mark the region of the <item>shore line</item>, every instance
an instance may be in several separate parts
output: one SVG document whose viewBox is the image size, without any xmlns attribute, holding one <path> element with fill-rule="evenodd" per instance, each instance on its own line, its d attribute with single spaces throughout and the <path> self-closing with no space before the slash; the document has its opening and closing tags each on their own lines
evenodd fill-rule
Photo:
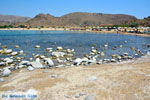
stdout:
<svg viewBox="0 0 150 100">
<path fill-rule="evenodd" d="M 150 37 L 150 34 L 146 34 L 142 33 L 144 34 L 140 33 L 131 33 L 125 32 L 111 31 L 93 31 L 79 30 L 72 30 L 60 28 L 52 29 L 54 28 L 40 28 L 42 29 L 34 28 L 29 28 L 31 29 L 23 28 L 12 28 L 8 29 L 2 28 L 1 30 L 0 28 L 0 32 L 2 30 L 17 30 L 15 31 L 19 30 L 17 31 L 21 30 L 25 30 L 38 31 L 68 31 L 81 32 L 85 32 L 96 33 L 103 34 L 101 33 L 106 34 L 117 34 L 130 35 L 139 36 Z"/>
</svg>

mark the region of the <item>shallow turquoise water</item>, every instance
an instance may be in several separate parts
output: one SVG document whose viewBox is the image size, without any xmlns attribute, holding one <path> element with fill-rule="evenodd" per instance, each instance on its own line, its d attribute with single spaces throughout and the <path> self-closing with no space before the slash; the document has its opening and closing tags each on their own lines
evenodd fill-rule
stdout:
<svg viewBox="0 0 150 100">
<path fill-rule="evenodd" d="M 39 54 L 50 55 L 44 50 L 47 48 L 53 47 L 52 48 L 56 49 L 57 46 L 61 46 L 65 48 L 68 48 L 75 49 L 76 55 L 81 57 L 85 54 L 89 53 L 91 49 L 92 46 L 94 46 L 100 51 L 104 51 L 106 55 L 106 58 L 109 58 L 111 54 L 121 54 L 125 52 L 127 52 L 131 55 L 133 55 L 136 53 L 130 49 L 132 48 L 130 47 L 134 47 L 141 50 L 144 54 L 145 53 L 150 50 L 150 49 L 145 45 L 150 44 L 150 37 L 145 37 L 135 36 L 116 34 L 105 34 L 87 33 L 83 33 L 77 34 L 80 32 L 62 31 L 12 31 L 6 30 L 8 31 L 0 31 L 0 43 L 3 45 L 7 45 L 8 47 L 9 48 L 17 51 L 22 50 L 26 53 L 26 57 L 31 57 L 32 52 L 33 53 Z M 34 45 L 39 45 L 42 47 L 39 49 L 33 48 L 36 46 Z M 105 43 L 106 44 L 108 44 L 108 49 L 104 48 Z M 21 47 L 19 48 L 14 48 L 15 45 L 19 45 Z M 115 47 L 117 47 L 116 51 L 111 49 Z M 118 47 L 121 45 L 123 45 L 122 49 Z M 4 55 L 0 55 L 1 58 Z M 127 43 L 124 42 L 127 41 Z M 138 57 L 141 55 L 137 56 Z M 1 45 L 0 47 L 1 49 Z"/>
</svg>

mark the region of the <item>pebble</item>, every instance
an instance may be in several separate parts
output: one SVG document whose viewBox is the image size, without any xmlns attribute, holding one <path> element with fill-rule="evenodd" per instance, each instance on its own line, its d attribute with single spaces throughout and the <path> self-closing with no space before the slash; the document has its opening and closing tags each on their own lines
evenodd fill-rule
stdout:
<svg viewBox="0 0 150 100">
<path fill-rule="evenodd" d="M 4 82 L 5 80 L 2 78 L 0 78 L 0 82 Z"/>
<path fill-rule="evenodd" d="M 93 76 L 92 76 L 87 79 L 90 81 L 96 81 L 97 79 L 97 77 Z"/>
</svg>

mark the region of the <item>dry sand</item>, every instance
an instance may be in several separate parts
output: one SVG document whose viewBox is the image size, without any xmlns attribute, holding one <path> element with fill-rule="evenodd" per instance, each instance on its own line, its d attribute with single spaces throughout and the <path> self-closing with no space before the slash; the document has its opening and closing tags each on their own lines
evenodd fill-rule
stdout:
<svg viewBox="0 0 150 100">
<path fill-rule="evenodd" d="M 89 95 L 94 95 L 96 98 L 96 100 L 150 100 L 150 56 L 146 56 L 136 60 L 118 63 L 110 64 L 97 65 L 87 66 L 71 67 L 67 68 L 39 69 L 32 71 L 27 71 L 26 69 L 22 69 L 13 73 L 13 74 L 6 78 L 5 77 L 5 82 L 1 82 L 0 85 L 0 91 L 5 93 L 6 92 L 11 90 L 20 91 L 26 91 L 30 89 L 37 91 L 38 98 L 35 99 L 38 100 L 84 100 L 85 97 Z M 78 96 L 79 93 L 84 94 L 86 94 L 82 96 Z M 13 99 L 16 100 L 18 99 Z"/>
</svg>

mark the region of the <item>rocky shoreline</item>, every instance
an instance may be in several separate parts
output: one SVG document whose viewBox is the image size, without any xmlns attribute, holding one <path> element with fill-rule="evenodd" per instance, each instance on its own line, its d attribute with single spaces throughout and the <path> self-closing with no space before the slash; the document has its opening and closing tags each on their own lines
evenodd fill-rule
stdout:
<svg viewBox="0 0 150 100">
<path fill-rule="evenodd" d="M 100 65 L 101 64 L 111 63 L 115 63 L 129 60 L 134 59 L 134 56 L 141 56 L 146 55 L 140 51 L 141 50 L 135 48 L 131 48 L 132 50 L 136 52 L 136 54 L 134 55 L 130 55 L 126 52 L 125 52 L 120 55 L 116 54 L 112 54 L 110 59 L 103 58 L 105 57 L 105 53 L 103 51 L 101 52 L 96 49 L 94 48 L 96 47 L 91 47 L 91 52 L 88 54 L 86 54 L 82 57 L 81 58 L 75 57 L 75 53 L 74 49 L 64 49 L 64 48 L 60 46 L 55 49 L 53 48 L 46 48 L 45 50 L 50 54 L 49 56 L 45 55 L 42 55 L 33 53 L 31 58 L 29 58 L 29 60 L 24 59 L 24 52 L 23 50 L 17 51 L 13 51 L 12 49 L 8 49 L 7 46 L 2 46 L 3 49 L 0 49 L 0 54 L 5 56 L 4 58 L 0 58 L 0 64 L 1 68 L 0 71 L 0 75 L 1 77 L 5 77 L 9 76 L 12 72 L 13 71 L 23 68 L 25 68 L 30 71 L 32 71 L 36 69 L 55 68 L 74 67 L 81 66 L 79 65 L 88 66 L 96 64 Z M 108 44 L 104 45 L 104 48 L 108 48 Z M 15 45 L 15 48 L 19 48 L 20 47 L 19 45 Z M 40 45 L 36 45 L 35 48 L 40 48 Z M 119 48 L 123 48 L 121 44 Z M 150 46 L 148 45 L 147 46 L 148 49 Z"/>
</svg>

